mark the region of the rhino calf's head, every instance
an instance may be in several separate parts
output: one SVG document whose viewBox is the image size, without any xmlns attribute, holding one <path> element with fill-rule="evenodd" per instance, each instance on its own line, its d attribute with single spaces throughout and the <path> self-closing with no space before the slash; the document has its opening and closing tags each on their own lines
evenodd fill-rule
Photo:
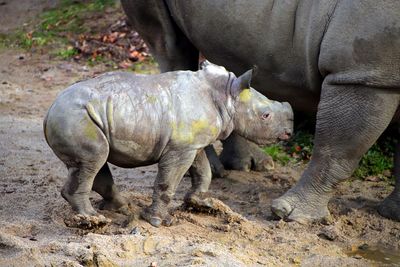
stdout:
<svg viewBox="0 0 400 267">
<path fill-rule="evenodd" d="M 260 145 L 266 145 L 281 140 L 288 140 L 293 132 L 293 112 L 289 103 L 285 102 L 283 103 L 271 100 L 255 90 L 250 86 L 253 70 L 250 70 L 239 77 L 234 79 L 229 90 L 233 100 L 233 104 L 235 111 L 233 121 L 234 119 L 235 130 L 238 134 Z"/>
</svg>

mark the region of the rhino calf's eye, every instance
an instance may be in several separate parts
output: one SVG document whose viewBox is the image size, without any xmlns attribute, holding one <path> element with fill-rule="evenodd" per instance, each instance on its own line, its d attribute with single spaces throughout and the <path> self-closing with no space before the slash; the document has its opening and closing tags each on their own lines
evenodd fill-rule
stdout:
<svg viewBox="0 0 400 267">
<path fill-rule="evenodd" d="M 270 114 L 268 113 L 264 113 L 264 115 L 263 113 L 261 117 L 262 119 L 263 120 L 267 120 L 270 116 Z"/>
</svg>

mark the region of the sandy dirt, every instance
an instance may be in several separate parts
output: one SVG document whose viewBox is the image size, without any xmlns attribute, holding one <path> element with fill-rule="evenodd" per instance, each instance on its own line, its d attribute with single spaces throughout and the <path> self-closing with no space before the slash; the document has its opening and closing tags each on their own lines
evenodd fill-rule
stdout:
<svg viewBox="0 0 400 267">
<path fill-rule="evenodd" d="M 139 218 L 138 214 L 142 208 L 150 203 L 152 187 L 157 171 L 157 165 L 134 169 L 111 168 L 117 184 L 125 197 L 130 200 L 129 215 L 99 210 L 101 197 L 93 193 L 91 199 L 96 209 L 112 222 L 102 228 L 87 230 L 69 227 L 74 213 L 59 193 L 67 174 L 66 169 L 46 144 L 42 129 L 42 122 L 47 109 L 60 91 L 71 83 L 97 75 L 105 70 L 102 66 L 90 67 L 73 62 L 56 60 L 45 54 L 30 54 L 23 51 L 2 49 L 0 55 L 0 266 L 151 266 L 268 266 L 400 266 L 400 223 L 385 219 L 377 213 L 375 207 L 393 188 L 385 182 L 352 180 L 340 185 L 329 206 L 332 213 L 332 220 L 306 225 L 278 220 L 272 216 L 270 209 L 271 201 L 282 194 L 293 185 L 305 166 L 300 164 L 286 167 L 276 166 L 275 170 L 265 173 L 231 171 L 226 179 L 214 179 L 210 189 L 211 195 L 224 203 L 231 209 L 226 212 L 202 213 L 180 209 L 183 197 L 190 186 L 190 177 L 185 177 L 179 187 L 171 208 L 177 223 L 170 227 L 155 228 Z"/>
</svg>

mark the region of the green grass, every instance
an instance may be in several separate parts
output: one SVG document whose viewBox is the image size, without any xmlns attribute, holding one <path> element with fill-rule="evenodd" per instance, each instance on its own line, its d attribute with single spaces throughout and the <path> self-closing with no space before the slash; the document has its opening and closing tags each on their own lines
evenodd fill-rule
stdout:
<svg viewBox="0 0 400 267">
<path fill-rule="evenodd" d="M 283 165 L 287 165 L 292 158 L 290 156 L 285 150 L 283 146 L 279 144 L 274 144 L 263 148 L 264 152 L 272 157 L 272 159 L 276 162 L 278 162 Z"/>
<path fill-rule="evenodd" d="M 389 174 L 393 168 L 393 163 L 394 149 L 396 142 L 393 137 L 384 136 L 375 143 L 362 158 L 358 167 L 353 174 L 353 176 L 360 179 L 364 179 L 369 176 L 377 176 L 381 178 L 385 178 Z M 263 148 L 264 152 L 271 156 L 274 160 L 282 165 L 286 165 L 290 162 L 302 162 L 307 163 L 312 156 L 313 142 L 313 136 L 311 133 L 303 131 L 298 131 L 292 140 L 284 144 L 276 144 Z M 389 180 L 393 181 L 395 178 L 390 175 Z"/>
<path fill-rule="evenodd" d="M 387 146 L 378 143 L 374 144 L 362 158 L 360 162 L 359 166 L 356 170 L 353 175 L 358 178 L 362 179 L 368 176 L 377 176 L 382 178 L 385 177 L 385 170 L 390 172 L 393 168 L 393 161 L 394 151 L 390 148 L 394 149 L 394 144 Z M 385 143 L 388 144 L 388 142 Z"/>
<path fill-rule="evenodd" d="M 72 57 L 78 54 L 78 50 L 75 48 L 71 46 L 69 46 L 69 47 L 61 49 L 58 51 L 57 51 L 56 55 L 62 59 L 67 59 Z"/>
<path fill-rule="evenodd" d="M 83 2 L 78 2 L 71 0 L 64 0 L 57 8 L 43 12 L 39 17 L 39 22 L 29 31 L 24 29 L 20 29 L 11 34 L 0 36 L 0 46 L 11 47 L 18 47 L 28 49 L 35 47 L 40 47 L 48 45 L 54 45 L 65 50 L 68 45 L 68 36 L 71 34 L 79 34 L 87 32 L 90 30 L 83 26 L 84 19 L 87 14 L 93 12 L 100 12 L 108 6 L 114 5 L 115 0 L 95 0 Z M 61 57 L 68 55 L 75 55 L 70 51 L 67 53 L 61 53 Z"/>
</svg>

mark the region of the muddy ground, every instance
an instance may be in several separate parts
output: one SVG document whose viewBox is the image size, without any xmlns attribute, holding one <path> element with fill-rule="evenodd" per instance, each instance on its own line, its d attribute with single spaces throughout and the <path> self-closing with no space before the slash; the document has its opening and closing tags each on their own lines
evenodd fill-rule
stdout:
<svg viewBox="0 0 400 267">
<path fill-rule="evenodd" d="M 332 215 L 332 221 L 304 225 L 275 219 L 270 212 L 271 201 L 282 194 L 293 185 L 305 166 L 300 164 L 286 167 L 276 166 L 274 171 L 262 173 L 252 172 L 248 173 L 231 171 L 226 179 L 213 179 L 210 190 L 212 196 L 221 200 L 235 212 L 233 216 L 221 213 L 213 214 L 190 212 L 178 208 L 190 185 L 189 176 L 183 179 L 173 203 L 174 215 L 178 222 L 170 227 L 155 228 L 138 218 L 139 211 L 151 201 L 152 186 L 158 167 L 152 166 L 134 169 L 123 169 L 113 166 L 112 171 L 119 188 L 130 202 L 130 215 L 98 210 L 113 222 L 101 229 L 85 230 L 66 226 L 73 213 L 59 193 L 67 174 L 66 169 L 46 144 L 42 131 L 42 121 L 47 109 L 60 91 L 73 82 L 105 72 L 104 66 L 89 67 L 84 64 L 71 61 L 61 61 L 42 53 L 30 53 L 14 49 L 1 49 L 0 54 L 0 266 L 149 266 L 153 263 L 162 266 L 282 266 L 290 265 L 315 266 L 400 266 L 400 223 L 382 218 L 374 208 L 393 188 L 385 182 L 352 180 L 341 184 L 329 204 Z M 93 192 L 92 198 L 95 208 L 99 209 L 100 197 Z"/>
</svg>

